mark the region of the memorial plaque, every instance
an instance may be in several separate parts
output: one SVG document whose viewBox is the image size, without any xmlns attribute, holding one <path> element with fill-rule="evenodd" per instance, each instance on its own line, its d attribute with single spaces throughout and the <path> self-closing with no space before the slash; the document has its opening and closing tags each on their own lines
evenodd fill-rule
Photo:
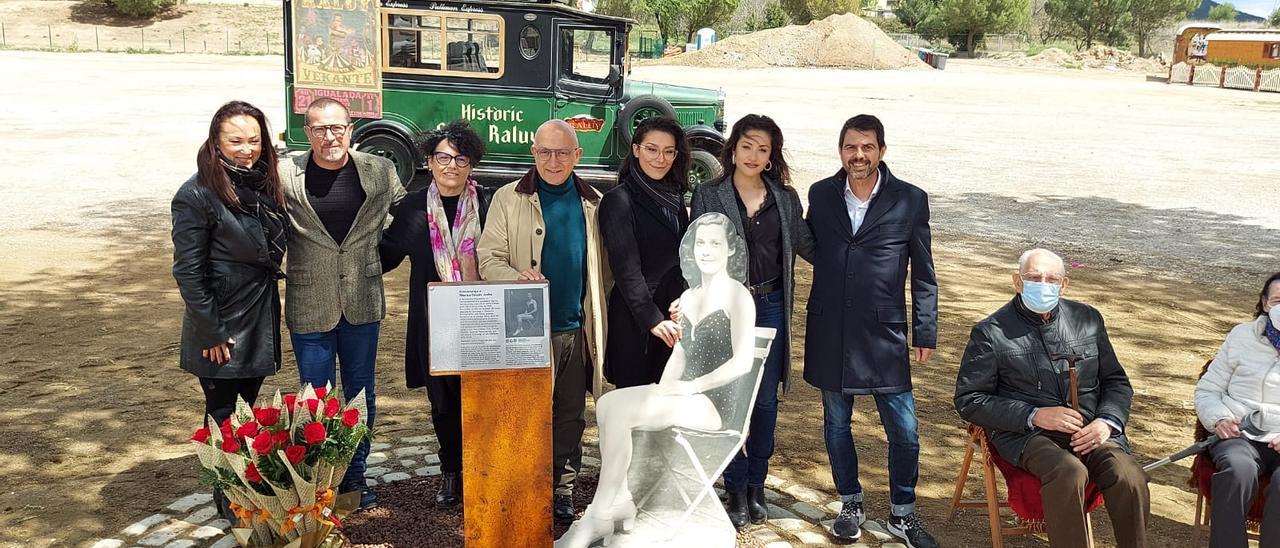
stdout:
<svg viewBox="0 0 1280 548">
<path fill-rule="evenodd" d="M 460 375 L 462 406 L 464 535 L 466 548 L 550 547 L 552 522 L 551 355 L 547 281 L 531 282 L 472 282 L 428 284 L 428 301 L 430 325 L 430 374 L 435 375 Z"/>
<path fill-rule="evenodd" d="M 434 375 L 471 371 L 545 368 L 550 366 L 550 325 L 547 281 L 506 283 L 476 282 L 429 284 L 428 293 L 430 333 L 430 373 Z"/>
</svg>

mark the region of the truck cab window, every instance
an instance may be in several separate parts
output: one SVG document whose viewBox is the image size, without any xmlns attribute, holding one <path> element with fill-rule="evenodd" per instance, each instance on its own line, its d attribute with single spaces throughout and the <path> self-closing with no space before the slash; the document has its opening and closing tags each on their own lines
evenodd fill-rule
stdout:
<svg viewBox="0 0 1280 548">
<path fill-rule="evenodd" d="M 495 16 L 479 15 L 459 15 L 434 12 L 427 14 L 413 14 L 409 12 L 384 12 L 386 19 L 386 64 L 383 69 L 388 72 L 472 76 L 477 72 L 487 78 L 495 78 L 501 76 L 503 39 L 501 19 Z"/>
<path fill-rule="evenodd" d="M 607 79 L 612 58 L 613 36 L 612 31 L 601 29 L 573 29 L 564 29 L 562 36 L 562 66 L 570 79 L 592 83 L 604 83 Z"/>
</svg>

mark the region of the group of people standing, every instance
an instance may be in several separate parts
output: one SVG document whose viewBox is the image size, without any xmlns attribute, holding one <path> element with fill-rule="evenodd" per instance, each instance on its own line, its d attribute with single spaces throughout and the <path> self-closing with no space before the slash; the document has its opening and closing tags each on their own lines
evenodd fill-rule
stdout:
<svg viewBox="0 0 1280 548">
<path fill-rule="evenodd" d="M 781 129 L 768 116 L 748 115 L 735 122 L 720 157 L 725 177 L 689 188 L 690 145 L 678 121 L 651 117 L 638 126 L 614 188 L 603 195 L 573 172 L 582 154 L 574 128 L 558 119 L 540 125 L 531 148 L 535 165 L 521 178 L 491 193 L 470 176 L 485 154 L 485 142 L 463 121 L 429 133 L 421 144 L 432 178 L 427 189 L 407 194 L 386 159 L 350 150 L 351 119 L 341 102 L 319 98 L 307 108 L 305 128 L 311 151 L 278 161 L 262 111 L 237 101 L 219 108 L 197 157 L 197 173 L 179 189 L 172 202 L 175 277 L 185 303 L 181 366 L 201 379 L 207 415 L 220 422 L 232 413 L 237 395 L 252 404 L 264 379 L 281 368 L 278 279 L 286 279 L 285 314 L 302 383 L 334 384 L 337 363 L 346 398 L 364 390 L 371 427 L 375 416 L 374 368 L 381 319 L 385 316 L 382 275 L 410 259 L 405 375 L 409 388 L 425 387 L 440 451 L 442 477 L 436 505 L 455 506 L 462 498 L 460 386 L 457 377 L 428 376 L 427 285 L 432 282 L 547 280 L 552 350 L 554 518 L 565 523 L 578 517 L 571 496 L 581 467 L 587 393 L 600 398 L 607 383 L 619 389 L 657 385 L 631 394 L 640 402 L 659 394 L 678 396 L 714 381 L 664 370 L 694 323 L 681 315 L 701 306 L 679 300 L 696 280 L 681 269 L 681 243 L 693 226 L 701 249 L 722 245 L 731 230 L 746 242 L 741 256 L 729 245 L 715 260 L 741 262 L 743 291 L 754 301 L 754 325 L 778 330 L 766 360 L 745 446 L 723 473 L 729 519 L 738 528 L 768 517 L 763 488 L 774 446 L 779 393 L 789 390 L 795 258 L 813 263 L 813 282 L 806 306 L 804 380 L 822 391 L 824 440 L 842 507 L 830 530 L 839 539 L 858 539 L 866 517 L 851 423 L 855 396 L 872 396 L 888 437 L 889 531 L 915 548 L 938 546 L 915 509 L 920 447 L 909 361 L 926 364 L 937 344 L 937 286 L 932 257 L 927 194 L 888 170 L 884 126 L 874 115 L 847 119 L 836 138 L 841 168 L 810 187 L 807 214 L 791 181 Z M 957 379 L 955 406 L 963 417 L 986 428 L 1001 456 L 1038 476 L 1044 484 L 1048 530 L 1054 546 L 1075 546 L 1082 533 L 1085 480 L 1102 487 L 1121 546 L 1144 546 L 1150 496 L 1124 436 L 1132 392 L 1096 309 L 1059 297 L 1068 284 L 1062 259 L 1045 250 L 1031 250 L 1020 259 L 1011 302 L 975 327 Z M 605 539 L 635 506 L 610 498 L 625 490 L 606 484 L 604 471 L 594 507 L 608 516 L 585 540 Z M 1280 460 L 1254 445 L 1234 441 L 1218 460 L 1239 470 L 1274 469 Z M 357 452 L 340 490 L 362 492 L 362 508 L 377 504 L 364 482 L 367 441 Z M 1229 438 L 1243 411 L 1228 403 L 1201 412 L 1202 420 Z M 1055 355 L 1080 354 L 1078 404 L 1072 407 Z M 1211 391 L 1256 390 L 1215 371 L 1197 392 L 1198 408 Z M 1280 349 L 1280 337 L 1259 318 L 1236 338 L 1261 337 Z M 728 219 L 718 236 L 704 242 L 700 217 L 710 212 Z M 1264 288 L 1258 314 L 1271 310 L 1280 293 L 1275 277 Z M 1234 514 L 1219 512 L 1215 497 L 1214 530 L 1233 525 Z M 1253 497 L 1247 485 L 1232 491 L 1236 499 Z M 1248 400 L 1266 406 L 1265 393 Z M 1265 345 L 1249 349 L 1265 359 Z"/>
</svg>

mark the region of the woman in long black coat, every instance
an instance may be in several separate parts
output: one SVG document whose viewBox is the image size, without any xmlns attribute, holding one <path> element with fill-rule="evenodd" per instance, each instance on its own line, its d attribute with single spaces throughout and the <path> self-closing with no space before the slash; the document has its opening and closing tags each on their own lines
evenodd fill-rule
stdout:
<svg viewBox="0 0 1280 548">
<path fill-rule="evenodd" d="M 630 154 L 624 159 L 619 174 L 619 184 L 604 195 L 600 205 L 599 222 L 615 284 L 608 298 L 608 335 L 605 357 L 605 377 L 619 388 L 658 382 L 672 347 L 680 336 L 678 325 L 666 317 L 670 303 L 679 297 L 684 287 L 679 265 L 678 246 L 689 224 L 689 217 L 682 198 L 688 190 L 688 173 L 690 150 L 684 131 L 677 121 L 664 117 L 655 117 L 644 120 L 635 131 Z"/>
<path fill-rule="evenodd" d="M 288 224 L 283 207 L 283 189 L 276 170 L 277 158 L 264 113 L 248 103 L 233 101 L 221 106 L 211 121 L 208 137 L 197 153 L 197 173 L 181 186 L 171 202 L 172 238 L 174 249 L 173 274 L 185 304 L 181 340 L 180 367 L 198 377 L 205 397 L 205 416 L 213 419 L 215 429 L 233 413 L 238 396 L 253 405 L 265 377 L 278 371 L 281 363 L 279 281 L 286 244 Z M 226 517 L 231 516 L 226 498 L 215 491 L 219 511 Z"/>
<path fill-rule="evenodd" d="M 408 256 L 411 264 L 405 359 L 405 377 L 408 388 L 425 387 L 431 406 L 432 421 L 440 447 L 442 479 L 436 498 L 437 507 L 449 507 L 459 504 L 462 495 L 461 428 L 461 397 L 459 376 L 429 376 L 428 283 L 474 281 L 480 280 L 475 251 L 487 214 L 492 194 L 470 177 L 485 152 L 484 141 L 464 122 L 455 121 L 444 128 L 427 134 L 422 146 L 433 180 L 427 189 L 408 194 L 393 212 L 393 222 L 384 233 L 379 249 L 384 272 L 394 269 Z"/>
</svg>

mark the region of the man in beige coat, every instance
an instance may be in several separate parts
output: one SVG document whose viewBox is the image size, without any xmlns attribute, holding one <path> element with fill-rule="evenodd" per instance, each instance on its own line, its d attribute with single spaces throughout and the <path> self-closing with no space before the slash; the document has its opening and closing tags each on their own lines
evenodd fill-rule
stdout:
<svg viewBox="0 0 1280 548">
<path fill-rule="evenodd" d="M 326 97 L 313 102 L 307 110 L 305 130 L 312 146 L 310 152 L 282 161 L 279 166 L 291 228 L 288 241 L 285 314 L 301 381 L 315 387 L 336 386 L 335 367 L 341 363 L 341 391 L 348 401 L 364 390 L 368 412 L 367 423 L 372 428 L 375 415 L 375 366 L 380 323 L 386 312 L 378 244 L 390 209 L 404 197 L 405 191 L 390 160 L 349 150 L 352 126 L 346 106 Z M 361 491 L 361 508 L 376 505 L 376 498 L 363 479 L 370 445 L 367 440 L 359 445 L 339 489 L 343 492 Z"/>
<path fill-rule="evenodd" d="M 609 278 L 597 221 L 600 194 L 572 172 L 582 154 L 574 129 L 561 120 L 552 120 L 540 125 L 531 148 L 536 166 L 520 179 L 506 185 L 495 193 L 477 252 L 481 276 L 488 281 L 548 280 L 553 354 L 553 478 L 555 482 L 554 514 L 557 521 L 570 522 L 576 517 L 571 498 L 574 482 L 581 468 L 586 392 L 600 395 L 605 335 L 604 305 Z"/>
</svg>

